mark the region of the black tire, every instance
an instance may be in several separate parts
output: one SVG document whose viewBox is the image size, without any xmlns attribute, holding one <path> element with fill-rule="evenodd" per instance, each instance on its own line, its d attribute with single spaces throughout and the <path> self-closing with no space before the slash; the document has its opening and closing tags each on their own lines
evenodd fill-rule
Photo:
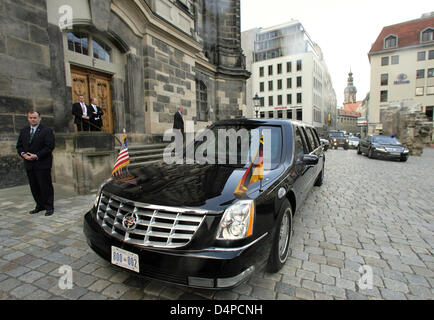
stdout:
<svg viewBox="0 0 434 320">
<path fill-rule="evenodd" d="M 358 155 L 362 154 L 362 153 L 360 149 L 360 145 L 357 149 L 357 154 L 360 154 Z"/>
<path fill-rule="evenodd" d="M 373 154 L 372 149 L 369 149 L 368 153 L 368 157 L 372 159 L 373 158 Z"/>
<path fill-rule="evenodd" d="M 275 228 L 275 232 L 272 246 L 269 258 L 268 260 L 267 271 L 271 273 L 276 273 L 282 268 L 286 261 L 289 255 L 289 250 L 290 242 L 292 235 L 292 208 L 288 200 L 285 200 L 280 210 Z"/>
<path fill-rule="evenodd" d="M 348 150 L 350 148 L 347 146 L 342 148 L 344 148 L 344 150 Z"/>
<path fill-rule="evenodd" d="M 405 162 L 409 159 L 406 157 L 402 158 L 400 160 L 401 162 Z"/>
</svg>

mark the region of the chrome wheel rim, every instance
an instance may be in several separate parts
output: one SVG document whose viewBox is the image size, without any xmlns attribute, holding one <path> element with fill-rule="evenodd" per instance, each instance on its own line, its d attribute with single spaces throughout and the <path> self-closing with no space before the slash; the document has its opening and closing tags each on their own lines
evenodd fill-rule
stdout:
<svg viewBox="0 0 434 320">
<path fill-rule="evenodd" d="M 279 259 L 283 262 L 285 261 L 287 256 L 288 250 L 290 231 L 290 220 L 289 215 L 287 210 L 283 215 L 279 233 Z"/>
</svg>

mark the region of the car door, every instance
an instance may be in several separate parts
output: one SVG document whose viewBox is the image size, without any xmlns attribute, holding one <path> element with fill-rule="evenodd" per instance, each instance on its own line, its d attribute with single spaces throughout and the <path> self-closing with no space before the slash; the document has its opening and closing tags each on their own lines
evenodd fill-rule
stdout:
<svg viewBox="0 0 434 320">
<path fill-rule="evenodd" d="M 305 192 L 308 192 L 312 186 L 313 186 L 316 175 L 317 166 L 309 165 L 305 167 L 307 182 L 307 191 Z M 315 154 L 315 150 L 314 145 L 311 136 L 310 138 L 307 132 L 308 128 L 301 127 L 302 136 L 304 136 L 304 140 L 308 150 L 308 154 Z"/>
<path fill-rule="evenodd" d="M 294 168 L 291 175 L 294 180 L 294 188 L 299 196 L 296 203 L 303 202 L 307 195 L 308 175 L 307 165 L 303 162 L 303 158 L 305 154 L 310 153 L 307 147 L 301 130 L 299 126 L 295 125 L 294 126 Z"/>
</svg>

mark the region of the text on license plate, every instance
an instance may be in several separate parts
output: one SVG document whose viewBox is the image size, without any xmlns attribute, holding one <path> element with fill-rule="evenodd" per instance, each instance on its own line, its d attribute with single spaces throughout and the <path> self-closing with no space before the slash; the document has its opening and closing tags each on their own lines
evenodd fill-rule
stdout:
<svg viewBox="0 0 434 320">
<path fill-rule="evenodd" d="M 112 248 L 111 263 L 118 266 L 137 272 L 139 272 L 139 259 L 138 255 L 121 249 L 114 246 L 110 247 Z"/>
</svg>

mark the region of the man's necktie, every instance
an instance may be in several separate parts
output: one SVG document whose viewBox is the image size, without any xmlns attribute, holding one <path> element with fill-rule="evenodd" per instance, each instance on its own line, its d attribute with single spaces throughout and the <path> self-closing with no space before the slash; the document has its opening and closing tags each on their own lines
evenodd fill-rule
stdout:
<svg viewBox="0 0 434 320">
<path fill-rule="evenodd" d="M 29 143 L 31 143 L 33 139 L 34 135 L 35 131 L 34 133 L 34 128 L 31 128 L 30 138 Z"/>
</svg>

